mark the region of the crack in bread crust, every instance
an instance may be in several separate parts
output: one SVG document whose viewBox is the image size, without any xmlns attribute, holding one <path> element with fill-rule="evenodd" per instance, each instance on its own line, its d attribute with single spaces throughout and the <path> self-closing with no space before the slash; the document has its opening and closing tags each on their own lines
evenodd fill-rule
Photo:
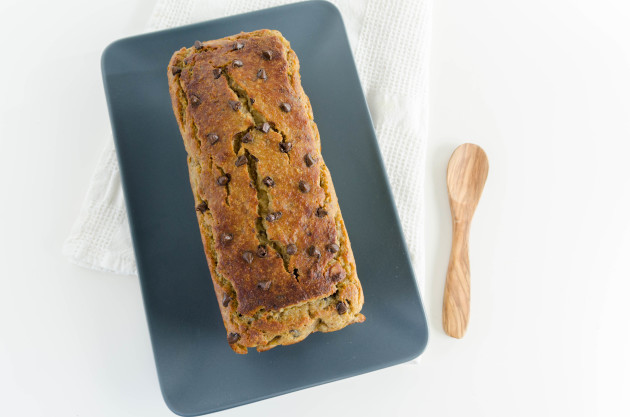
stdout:
<svg viewBox="0 0 630 417">
<path fill-rule="evenodd" d="M 363 295 L 350 245 L 330 176 L 321 156 L 319 135 L 310 104 L 301 86 L 298 60 L 288 43 L 278 31 L 261 30 L 202 43 L 201 48 L 183 48 L 173 55 L 168 70 L 169 86 L 174 110 L 187 151 L 190 176 L 202 238 L 218 302 L 231 346 L 238 353 L 247 353 L 247 347 L 255 347 L 260 351 L 301 341 L 314 331 L 334 331 L 365 318 L 360 312 L 363 302 Z M 298 183 L 307 183 L 308 187 L 298 187 Z M 236 49 L 236 42 L 244 46 Z"/>
<path fill-rule="evenodd" d="M 269 195 L 265 188 L 261 183 L 256 166 L 258 159 L 246 149 L 245 154 L 247 161 L 248 170 L 252 183 L 255 187 L 258 201 L 258 207 L 257 212 L 259 217 L 256 222 L 257 237 L 261 245 L 271 247 L 283 260 L 283 265 L 286 272 L 289 273 L 289 256 L 286 252 L 286 248 L 279 242 L 268 238 L 265 217 L 270 214 L 269 209 Z M 227 81 L 229 87 L 239 98 L 244 108 L 249 114 L 257 126 L 268 121 L 263 115 L 252 108 L 252 104 L 246 90 L 239 86 L 237 82 L 230 76 L 227 65 L 220 68 Z M 234 146 L 234 153 L 239 154 L 242 144 L 242 140 L 245 135 L 252 132 L 252 128 L 234 137 L 236 142 L 238 137 L 238 144 Z M 278 130 L 270 127 L 274 131 L 278 132 Z M 283 142 L 285 137 L 282 132 Z"/>
</svg>

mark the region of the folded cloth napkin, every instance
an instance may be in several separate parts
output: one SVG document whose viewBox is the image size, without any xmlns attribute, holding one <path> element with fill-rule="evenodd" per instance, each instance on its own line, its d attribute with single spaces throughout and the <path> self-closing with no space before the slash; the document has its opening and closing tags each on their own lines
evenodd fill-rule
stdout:
<svg viewBox="0 0 630 417">
<path fill-rule="evenodd" d="M 408 247 L 417 276 L 422 287 L 424 272 L 423 222 L 424 214 L 423 189 L 424 181 L 428 99 L 427 95 L 431 0 L 408 0 L 392 2 L 388 0 L 332 0 L 343 16 L 364 91 L 366 95 Z M 113 141 L 109 140 L 100 159 L 79 215 L 64 245 L 64 253 L 72 262 L 89 268 L 116 273 L 133 275 L 137 274 Z M 283 0 L 158 0 L 148 24 L 148 31 L 163 29 L 229 15 L 290 3 Z"/>
</svg>

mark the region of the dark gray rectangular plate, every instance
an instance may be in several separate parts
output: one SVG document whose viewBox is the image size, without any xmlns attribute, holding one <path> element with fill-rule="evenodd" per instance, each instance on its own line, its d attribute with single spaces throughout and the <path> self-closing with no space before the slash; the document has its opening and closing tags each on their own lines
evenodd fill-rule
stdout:
<svg viewBox="0 0 630 417">
<path fill-rule="evenodd" d="M 340 14 L 334 6 L 325 2 L 313 1 L 284 6 L 115 41 L 103 52 L 102 71 L 116 145 L 145 307 L 161 389 L 167 405 L 177 414 L 189 416 L 209 413 L 408 361 L 419 355 L 427 344 L 427 324 L 373 128 Z M 290 41 L 300 60 L 303 86 L 310 99 L 321 136 L 323 156 L 331 172 L 356 259 L 360 279 L 364 288 L 366 321 L 331 334 L 316 333 L 297 345 L 279 347 L 264 353 L 235 354 L 226 343 L 226 335 L 213 291 L 200 237 L 187 171 L 185 150 L 171 106 L 165 69 L 173 52 L 198 40 L 208 40 L 263 28 L 278 29 Z"/>
</svg>

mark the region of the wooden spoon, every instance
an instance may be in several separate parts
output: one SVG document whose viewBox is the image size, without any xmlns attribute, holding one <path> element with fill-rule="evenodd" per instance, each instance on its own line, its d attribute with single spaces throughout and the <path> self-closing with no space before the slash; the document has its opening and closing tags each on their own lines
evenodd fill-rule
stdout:
<svg viewBox="0 0 630 417">
<path fill-rule="evenodd" d="M 452 245 L 445 286 L 443 305 L 443 328 L 448 335 L 459 339 L 463 337 L 468 325 L 470 309 L 470 272 L 468 250 L 469 235 L 472 218 L 482 193 L 486 180 L 489 168 L 488 158 L 482 148 L 474 144 L 466 143 L 456 148 L 449 161 L 447 169 L 447 184 L 452 217 Z"/>
</svg>

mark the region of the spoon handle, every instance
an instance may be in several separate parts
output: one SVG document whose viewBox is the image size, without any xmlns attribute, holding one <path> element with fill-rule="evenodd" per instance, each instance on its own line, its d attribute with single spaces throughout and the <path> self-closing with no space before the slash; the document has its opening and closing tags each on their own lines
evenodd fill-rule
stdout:
<svg viewBox="0 0 630 417">
<path fill-rule="evenodd" d="M 470 225 L 470 221 L 458 221 L 453 216 L 453 228 L 451 253 L 448 267 L 444 294 L 442 319 L 444 331 L 450 336 L 459 339 L 463 337 L 466 331 L 469 319 L 470 307 L 470 272 L 468 248 Z"/>
</svg>

